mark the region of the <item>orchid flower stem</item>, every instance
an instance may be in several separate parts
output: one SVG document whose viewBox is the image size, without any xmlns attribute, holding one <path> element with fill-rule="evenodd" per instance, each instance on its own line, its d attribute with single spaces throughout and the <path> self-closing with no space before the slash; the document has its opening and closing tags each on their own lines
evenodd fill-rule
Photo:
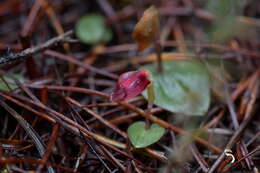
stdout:
<svg viewBox="0 0 260 173">
<path fill-rule="evenodd" d="M 156 53 L 157 61 L 157 67 L 158 73 L 162 73 L 163 71 L 163 67 L 161 53 L 162 49 L 160 41 L 160 39 L 156 39 L 158 40 L 154 41 L 154 45 Z"/>
<path fill-rule="evenodd" d="M 155 97 L 153 84 L 151 83 L 147 88 L 148 99 L 147 114 L 150 115 L 151 113 L 151 111 L 153 107 Z M 148 118 L 146 118 L 146 129 L 149 129 L 150 126 L 150 122 Z"/>
<path fill-rule="evenodd" d="M 155 95 L 154 90 L 153 81 L 150 81 L 152 82 L 148 85 L 147 90 L 148 98 L 148 102 L 152 103 L 152 105 L 155 99 Z M 148 105 L 149 107 L 149 104 Z"/>
</svg>

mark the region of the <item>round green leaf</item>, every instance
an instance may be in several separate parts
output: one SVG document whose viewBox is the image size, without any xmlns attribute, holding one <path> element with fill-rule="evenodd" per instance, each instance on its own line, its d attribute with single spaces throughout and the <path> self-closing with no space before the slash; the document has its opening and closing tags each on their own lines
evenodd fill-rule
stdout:
<svg viewBox="0 0 260 173">
<path fill-rule="evenodd" d="M 141 122 L 136 122 L 130 125 L 127 131 L 129 138 L 131 142 L 135 148 L 143 148 L 148 146 L 158 141 L 163 135 L 165 131 L 165 129 L 157 124 L 152 124 L 149 129 L 146 129 L 145 124 L 145 122 L 143 122 L 139 121 Z"/>
<path fill-rule="evenodd" d="M 153 64 L 142 67 L 150 71 L 150 76 L 153 82 L 155 98 L 154 102 L 156 105 L 172 112 L 179 113 L 187 115 L 204 115 L 209 108 L 210 100 L 210 87 L 209 76 L 207 71 L 204 65 L 197 61 L 193 60 L 185 60 L 181 61 L 168 61 L 163 63 L 164 71 L 162 74 L 158 74 L 156 64 Z M 147 100 L 147 90 L 143 94 Z"/>
<path fill-rule="evenodd" d="M 112 33 L 107 27 L 106 29 L 105 21 L 103 17 L 99 15 L 87 15 L 80 18 L 76 25 L 75 31 L 78 38 L 83 42 L 87 44 L 95 44 L 101 42 L 105 42 L 110 41 L 110 40 L 112 37 Z"/>
</svg>

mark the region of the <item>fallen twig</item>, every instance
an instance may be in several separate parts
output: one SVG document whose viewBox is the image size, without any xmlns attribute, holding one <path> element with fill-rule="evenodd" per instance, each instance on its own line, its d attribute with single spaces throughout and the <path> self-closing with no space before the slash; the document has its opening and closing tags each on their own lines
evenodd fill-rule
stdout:
<svg viewBox="0 0 260 173">
<path fill-rule="evenodd" d="M 35 54 L 42 51 L 47 49 L 48 48 L 56 45 L 59 43 L 63 42 L 67 42 L 69 37 L 72 36 L 73 32 L 74 31 L 70 30 L 65 33 L 59 36 L 53 38 L 45 42 L 34 47 L 28 48 L 18 53 L 9 53 L 8 55 L 0 57 L 0 65 L 3 64 L 8 64 L 17 61 L 22 60 Z"/>
</svg>

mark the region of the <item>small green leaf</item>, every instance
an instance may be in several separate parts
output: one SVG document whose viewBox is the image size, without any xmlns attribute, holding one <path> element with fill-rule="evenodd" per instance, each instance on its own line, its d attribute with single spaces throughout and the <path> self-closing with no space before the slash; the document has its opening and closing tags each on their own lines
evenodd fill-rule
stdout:
<svg viewBox="0 0 260 173">
<path fill-rule="evenodd" d="M 149 129 L 146 129 L 146 127 L 145 122 L 144 122 L 138 121 L 140 122 L 136 122 L 130 125 L 127 131 L 129 138 L 131 142 L 135 148 L 143 148 L 148 146 L 156 142 L 162 137 L 165 132 L 165 129 L 157 124 L 152 124 Z"/>
<path fill-rule="evenodd" d="M 94 44 L 102 42 L 106 42 L 110 41 L 112 37 L 112 33 L 111 30 L 108 29 L 105 24 L 105 18 L 104 20 L 103 16 L 97 15 L 87 15 L 80 18 L 76 25 L 75 31 L 77 36 L 83 43 L 90 44 Z"/>
<path fill-rule="evenodd" d="M 183 60 L 181 61 L 168 61 L 163 63 L 164 69 L 164 73 L 157 73 L 157 69 L 155 64 L 148 65 L 143 67 L 145 69 L 150 71 L 150 76 L 152 79 L 154 87 L 155 98 L 154 102 L 156 105 L 172 112 L 179 113 L 187 115 L 204 115 L 209 108 L 210 100 L 210 87 L 209 76 L 205 66 L 198 61 L 192 60 Z M 147 90 L 143 94 L 147 100 Z"/>
<path fill-rule="evenodd" d="M 19 86 L 17 86 L 12 78 L 7 76 L 3 76 L 3 79 L 7 82 L 6 83 L 3 81 L 1 77 L 0 80 L 0 90 L 10 91 L 9 90 L 9 88 L 7 87 L 9 86 L 11 90 L 15 89 Z M 21 82 L 25 81 L 24 80 L 23 76 L 19 74 L 13 74 L 12 76 Z M 7 86 L 6 84 L 7 83 L 9 85 Z"/>
</svg>

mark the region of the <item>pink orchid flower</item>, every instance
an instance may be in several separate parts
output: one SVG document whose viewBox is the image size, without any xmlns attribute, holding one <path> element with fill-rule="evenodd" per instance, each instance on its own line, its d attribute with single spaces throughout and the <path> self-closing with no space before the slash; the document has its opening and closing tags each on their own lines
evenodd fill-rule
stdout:
<svg viewBox="0 0 260 173">
<path fill-rule="evenodd" d="M 111 101 L 114 102 L 126 101 L 135 97 L 144 91 L 151 82 L 148 77 L 148 71 L 146 70 L 140 70 L 136 71 L 131 71 L 121 74 L 118 80 L 117 86 L 116 86 L 115 90 L 111 93 L 110 98 Z"/>
</svg>

